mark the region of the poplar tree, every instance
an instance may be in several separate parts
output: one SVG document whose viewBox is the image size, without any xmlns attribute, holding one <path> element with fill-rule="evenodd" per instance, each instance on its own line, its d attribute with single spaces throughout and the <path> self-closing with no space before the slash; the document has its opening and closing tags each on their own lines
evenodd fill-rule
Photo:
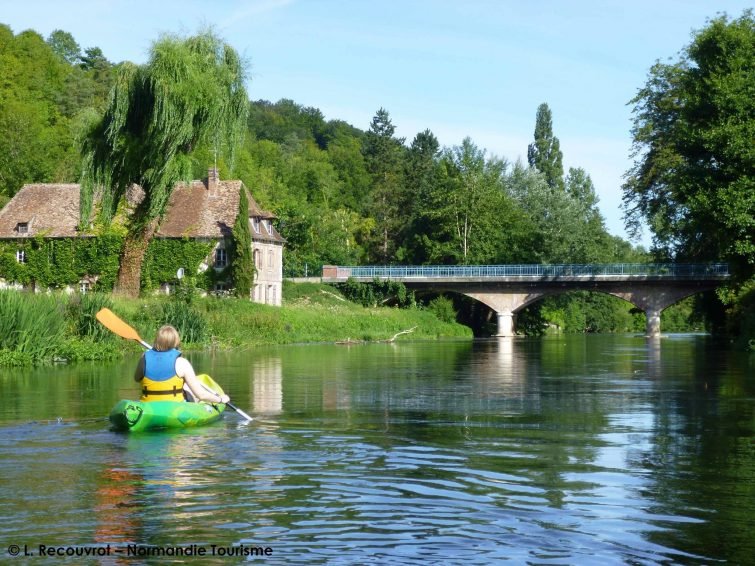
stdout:
<svg viewBox="0 0 755 566">
<path fill-rule="evenodd" d="M 252 252 L 252 239 L 249 224 L 249 203 L 246 188 L 241 186 L 240 191 L 239 208 L 235 223 L 232 230 L 233 242 L 232 272 L 236 297 L 250 299 L 255 273 Z"/>
<path fill-rule="evenodd" d="M 83 171 L 81 187 L 81 223 L 86 226 L 92 213 L 95 192 L 101 192 L 101 214 L 105 220 L 111 219 L 127 188 L 134 184 L 141 186 L 145 196 L 130 217 L 114 293 L 134 297 L 138 296 L 143 258 L 177 181 L 191 179 L 190 153 L 199 142 L 219 139 L 224 140 L 232 152 L 241 134 L 248 108 L 248 100 L 244 84 L 246 77 L 245 65 L 236 52 L 210 31 L 184 39 L 167 34 L 153 44 L 147 64 L 123 63 L 118 70 L 109 105 L 102 118 L 93 124 L 83 144 Z"/>
<path fill-rule="evenodd" d="M 553 135 L 551 112 L 547 104 L 543 103 L 537 108 L 534 136 L 534 142 L 528 146 L 528 164 L 542 173 L 551 188 L 564 190 L 564 188 L 562 154 L 558 138 Z"/>
</svg>

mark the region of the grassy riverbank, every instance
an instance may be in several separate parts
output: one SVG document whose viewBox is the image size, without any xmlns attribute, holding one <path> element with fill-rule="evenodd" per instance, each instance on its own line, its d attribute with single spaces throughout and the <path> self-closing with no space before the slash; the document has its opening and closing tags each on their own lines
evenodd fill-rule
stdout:
<svg viewBox="0 0 755 566">
<path fill-rule="evenodd" d="M 158 327 L 166 322 L 175 325 L 183 337 L 185 349 L 227 349 L 263 345 L 317 342 L 359 341 L 400 340 L 405 339 L 472 338 L 472 330 L 459 324 L 442 322 L 431 311 L 419 308 L 401 309 L 388 307 L 366 308 L 346 300 L 333 288 L 325 285 L 287 283 L 284 290 L 284 305 L 280 307 L 261 305 L 238 299 L 190 296 L 169 297 L 155 296 L 135 300 L 115 299 L 102 295 L 69 296 L 63 295 L 36 295 L 8 291 L 0 292 L 0 318 L 3 324 L 0 340 L 0 366 L 33 365 L 63 361 L 114 359 L 126 351 L 140 348 L 114 336 L 95 321 L 94 314 L 105 305 L 138 330 L 143 339 L 151 342 Z"/>
</svg>

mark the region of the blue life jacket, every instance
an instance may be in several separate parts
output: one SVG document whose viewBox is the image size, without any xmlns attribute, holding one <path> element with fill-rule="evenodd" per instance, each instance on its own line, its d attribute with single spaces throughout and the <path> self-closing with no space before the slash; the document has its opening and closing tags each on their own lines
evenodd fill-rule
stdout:
<svg viewBox="0 0 755 566">
<path fill-rule="evenodd" d="M 142 379 L 142 392 L 141 401 L 184 401 L 183 388 L 183 378 L 177 376 L 175 367 L 176 361 L 182 353 L 176 349 L 165 351 L 148 350 L 144 355 L 144 375 Z"/>
<path fill-rule="evenodd" d="M 144 368 L 144 376 L 154 381 L 164 381 L 176 376 L 175 366 L 177 358 L 181 356 L 181 352 L 174 348 L 167 351 L 157 351 L 151 349 L 145 352 L 144 357 L 145 361 Z"/>
</svg>

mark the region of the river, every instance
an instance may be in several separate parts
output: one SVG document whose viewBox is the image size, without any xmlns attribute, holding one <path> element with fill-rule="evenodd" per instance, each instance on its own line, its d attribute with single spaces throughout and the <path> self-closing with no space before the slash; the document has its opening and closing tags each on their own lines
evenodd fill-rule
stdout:
<svg viewBox="0 0 755 566">
<path fill-rule="evenodd" d="M 111 365 L 87 364 L 2 372 L 0 414 L 0 553 L 4 563 L 50 562 L 106 564 L 180 562 L 201 554 L 204 563 L 228 564 L 250 559 L 270 564 L 668 564 L 753 563 L 755 540 L 755 355 L 734 352 L 700 335 L 672 335 L 659 339 L 604 335 L 356 345 L 308 345 L 249 349 L 240 353 L 188 353 L 194 367 L 215 377 L 254 421 L 247 424 L 229 410 L 219 422 L 200 429 L 127 435 L 110 431 L 105 416 L 119 398 L 133 398 L 137 389 L 131 377 L 135 356 Z"/>
</svg>

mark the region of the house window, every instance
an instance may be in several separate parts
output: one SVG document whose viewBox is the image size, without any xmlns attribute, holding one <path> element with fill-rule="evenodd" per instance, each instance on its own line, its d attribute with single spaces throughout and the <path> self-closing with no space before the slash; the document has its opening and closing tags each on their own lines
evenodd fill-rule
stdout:
<svg viewBox="0 0 755 566">
<path fill-rule="evenodd" d="M 79 286 L 79 290 L 81 294 L 85 294 L 89 291 L 90 285 L 88 281 L 80 281 Z"/>
<path fill-rule="evenodd" d="M 273 267 L 274 261 L 274 254 L 272 250 L 269 250 L 268 253 L 268 267 L 271 268 Z"/>
<path fill-rule="evenodd" d="M 260 269 L 262 266 L 262 261 L 261 254 L 260 250 L 256 249 L 255 249 L 253 253 L 254 259 L 254 264 L 256 268 Z"/>
<path fill-rule="evenodd" d="M 260 233 L 260 218 L 256 217 L 255 216 L 252 220 L 252 222 L 253 228 L 256 233 Z"/>
<path fill-rule="evenodd" d="M 218 248 L 215 252 L 215 268 L 223 268 L 227 266 L 228 262 L 227 251 L 223 248 Z"/>
<path fill-rule="evenodd" d="M 18 263 L 26 263 L 27 260 L 25 251 L 21 249 L 16 251 L 16 259 Z"/>
<path fill-rule="evenodd" d="M 17 230 L 18 234 L 28 234 L 28 225 L 27 221 L 22 223 L 20 221 L 17 225 Z"/>
</svg>

